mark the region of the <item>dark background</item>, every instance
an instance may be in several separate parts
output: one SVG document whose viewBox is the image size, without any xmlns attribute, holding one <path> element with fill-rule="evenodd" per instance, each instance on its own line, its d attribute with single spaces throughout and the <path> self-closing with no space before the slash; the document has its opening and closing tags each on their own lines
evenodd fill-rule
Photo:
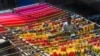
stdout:
<svg viewBox="0 0 100 56">
<path fill-rule="evenodd" d="M 100 24 L 100 0 L 44 0 L 47 2 L 54 5 L 58 6 L 62 8 L 67 9 L 81 15 L 89 19 L 90 20 L 91 20 L 99 24 Z"/>
</svg>

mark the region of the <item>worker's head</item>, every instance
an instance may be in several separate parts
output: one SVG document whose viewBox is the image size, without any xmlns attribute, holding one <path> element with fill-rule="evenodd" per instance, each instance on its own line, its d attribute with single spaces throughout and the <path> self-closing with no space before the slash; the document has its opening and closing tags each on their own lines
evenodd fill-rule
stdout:
<svg viewBox="0 0 100 56">
<path fill-rule="evenodd" d="M 68 24 L 71 24 L 71 17 L 68 13 L 67 15 L 63 16 L 63 22 L 66 22 L 67 20 Z"/>
<path fill-rule="evenodd" d="M 68 24 L 71 24 L 71 17 L 69 16 L 68 15 L 67 20 Z"/>
<path fill-rule="evenodd" d="M 65 16 L 62 17 L 62 18 L 64 22 L 67 21 L 67 17 L 69 17 L 65 15 Z"/>
</svg>

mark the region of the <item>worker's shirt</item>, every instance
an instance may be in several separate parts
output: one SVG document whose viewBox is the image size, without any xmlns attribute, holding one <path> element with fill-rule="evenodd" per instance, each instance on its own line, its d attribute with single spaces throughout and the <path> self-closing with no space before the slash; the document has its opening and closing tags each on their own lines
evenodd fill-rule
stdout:
<svg viewBox="0 0 100 56">
<path fill-rule="evenodd" d="M 68 25 L 64 25 L 63 28 L 64 33 L 65 32 L 74 31 L 75 29 L 74 25 L 72 24 Z"/>
<path fill-rule="evenodd" d="M 1 43 L 7 42 L 3 39 L 0 39 L 0 44 L 3 44 Z"/>
</svg>

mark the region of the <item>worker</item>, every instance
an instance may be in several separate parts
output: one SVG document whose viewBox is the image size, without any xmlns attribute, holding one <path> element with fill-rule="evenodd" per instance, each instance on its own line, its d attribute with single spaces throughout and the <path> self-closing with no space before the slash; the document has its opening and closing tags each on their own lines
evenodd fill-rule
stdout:
<svg viewBox="0 0 100 56">
<path fill-rule="evenodd" d="M 70 39 L 74 39 L 73 38 L 75 35 L 76 26 L 75 28 L 74 24 L 71 23 L 71 17 L 69 16 L 65 16 L 67 20 L 65 20 L 65 22 L 63 24 L 62 30 L 63 34 L 71 37 Z"/>
</svg>

